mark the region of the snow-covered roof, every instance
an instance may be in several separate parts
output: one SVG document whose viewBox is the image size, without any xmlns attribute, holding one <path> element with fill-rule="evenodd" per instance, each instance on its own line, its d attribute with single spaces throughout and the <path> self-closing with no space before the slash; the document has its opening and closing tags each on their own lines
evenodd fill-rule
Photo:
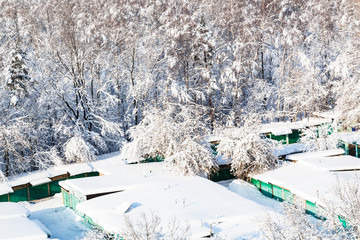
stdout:
<svg viewBox="0 0 360 240">
<path fill-rule="evenodd" d="M 0 237 L 1 239 L 12 240 L 41 240 L 48 239 L 48 236 L 36 222 L 32 221 L 27 218 L 23 217 L 18 217 L 14 218 L 0 219 L 0 223 L 1 229 Z"/>
<path fill-rule="evenodd" d="M 336 136 L 337 136 L 338 139 L 343 141 L 347 143 L 351 143 L 360 144 L 360 133 L 359 131 L 355 131 L 353 132 L 338 132 Z"/>
<path fill-rule="evenodd" d="M 0 195 L 9 194 L 7 193 L 12 193 L 13 191 L 13 190 L 10 185 L 5 182 L 4 183 L 0 183 Z"/>
<path fill-rule="evenodd" d="M 337 183 L 339 179 L 350 179 L 357 176 L 360 173 L 356 172 L 334 172 L 322 171 L 321 169 L 314 167 L 309 167 L 309 165 L 298 163 L 292 163 L 271 171 L 251 176 L 256 179 L 260 180 L 264 182 L 268 182 L 278 186 L 289 190 L 293 193 L 309 201 L 316 202 L 321 204 L 321 200 L 323 196 L 329 194 L 331 188 Z"/>
<path fill-rule="evenodd" d="M 249 234 L 255 234 L 257 227 L 254 215 L 260 215 L 263 211 L 263 206 L 236 194 L 219 185 L 204 178 L 199 177 L 161 176 L 153 175 L 147 177 L 147 181 L 143 184 L 125 190 L 125 191 L 95 198 L 82 202 L 77 205 L 77 210 L 92 218 L 94 222 L 102 227 L 107 231 L 113 233 L 122 231 L 124 217 L 126 214 L 130 218 L 140 219 L 142 213 L 156 212 L 164 225 L 170 222 L 176 217 L 181 221 L 187 221 L 190 225 L 192 238 L 197 239 L 209 235 L 210 231 L 209 225 L 213 223 L 213 229 L 221 233 L 228 238 L 232 238 Z M 130 206 L 129 210 L 125 210 Z"/>
<path fill-rule="evenodd" d="M 225 158 L 221 155 L 217 155 L 216 157 L 216 161 L 219 166 L 224 165 L 232 164 L 231 163 L 231 159 L 227 159 Z"/>
<path fill-rule="evenodd" d="M 74 164 L 64 165 L 60 167 L 57 168 L 61 169 L 66 170 L 70 175 L 71 176 L 77 175 L 85 173 L 92 172 L 93 170 L 93 168 L 91 164 L 85 163 L 81 163 L 77 164 Z"/>
<path fill-rule="evenodd" d="M 341 112 L 333 110 L 328 110 L 330 111 L 318 112 L 314 112 L 313 115 L 318 116 L 324 118 L 331 119 L 335 119 L 340 117 L 341 113 Z"/>
<path fill-rule="evenodd" d="M 337 156 L 345 154 L 345 151 L 342 149 L 328 149 L 330 150 L 326 150 L 313 152 L 300 153 L 287 155 L 286 158 L 287 160 L 298 161 L 299 161 L 310 158 L 310 159 L 314 159 L 322 157 L 326 157 Z"/>
<path fill-rule="evenodd" d="M 89 178 L 83 178 L 67 180 L 59 182 L 60 186 L 66 190 L 76 191 L 84 195 L 89 195 L 101 193 L 106 193 L 125 190 L 130 187 L 128 186 L 134 184 L 134 180 L 133 179 L 126 181 L 126 179 L 119 177 L 116 175 L 110 175 L 108 176 L 101 176 Z M 145 178 L 141 178 L 141 183 L 145 182 Z"/>
<path fill-rule="evenodd" d="M 51 182 L 51 178 L 67 174 L 68 172 L 71 176 L 85 173 L 92 172 L 93 168 L 91 164 L 83 163 L 81 164 L 73 164 L 58 166 L 45 170 L 41 170 L 20 174 L 16 176 L 9 177 L 6 183 L 10 188 L 22 185 L 29 184 L 29 183 L 33 186 L 35 186 L 50 182 Z M 9 189 L 4 185 L 0 184 L 0 195 L 8 193 L 6 189 Z"/>
<path fill-rule="evenodd" d="M 292 133 L 292 130 L 288 123 L 284 122 L 271 122 L 273 123 L 263 124 L 261 127 L 260 133 L 271 133 L 276 136 L 290 134 Z"/>
<path fill-rule="evenodd" d="M 324 171 L 341 171 L 356 170 L 360 170 L 360 159 L 352 156 L 347 155 L 347 156 L 325 157 L 320 157 L 312 159 L 313 158 L 306 158 L 301 160 L 301 163 Z"/>
<path fill-rule="evenodd" d="M 261 125 L 261 129 L 260 132 L 264 134 L 267 133 L 271 133 L 276 136 L 290 134 L 292 133 L 292 130 L 302 129 L 308 127 L 320 125 L 322 124 L 331 122 L 331 120 L 329 119 L 317 118 L 305 118 L 300 121 L 292 122 L 275 122 L 264 124 Z"/>
<path fill-rule="evenodd" d="M 10 202 L 1 202 L 0 205 L 0 220 L 2 219 L 15 218 L 24 217 L 28 217 L 30 213 L 30 211 L 25 207 L 18 203 Z M 0 239 L 1 237 L 1 231 L 0 233 Z"/>
<path fill-rule="evenodd" d="M 292 144 L 280 145 L 279 148 L 278 148 L 274 151 L 274 155 L 279 156 L 283 156 L 294 153 L 304 152 L 306 150 L 306 146 L 304 144 L 298 143 L 294 143 Z"/>
<path fill-rule="evenodd" d="M 36 186 L 51 182 L 51 179 L 47 178 L 40 178 L 42 179 L 38 179 L 32 180 L 29 182 L 32 186 Z"/>
</svg>

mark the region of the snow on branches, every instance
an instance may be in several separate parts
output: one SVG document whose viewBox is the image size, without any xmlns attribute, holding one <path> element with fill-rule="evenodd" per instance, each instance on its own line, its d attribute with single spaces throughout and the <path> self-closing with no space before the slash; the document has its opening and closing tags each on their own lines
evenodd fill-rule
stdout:
<svg viewBox="0 0 360 240">
<path fill-rule="evenodd" d="M 83 138 L 78 136 L 75 136 L 71 138 L 65 143 L 64 151 L 65 149 L 65 157 L 67 162 L 84 163 L 89 162 L 95 160 L 95 157 L 94 152 L 91 147 Z"/>
<path fill-rule="evenodd" d="M 335 149 L 338 142 L 338 140 L 336 137 L 336 133 L 333 133 L 334 129 L 336 129 L 336 126 L 332 125 L 325 124 L 320 126 L 307 128 L 302 130 L 302 136 L 300 140 L 300 143 L 304 144 L 307 151 L 319 151 L 331 149 Z"/>
<path fill-rule="evenodd" d="M 237 177 L 242 178 L 246 178 L 251 173 L 257 173 L 276 167 L 278 159 L 274 154 L 275 143 L 272 140 L 261 138 L 259 126 L 258 122 L 249 119 L 245 121 L 243 126 L 239 128 L 222 128 L 217 130 L 217 136 L 221 139 L 220 143 L 217 147 L 218 153 L 227 159 L 231 159 L 231 168 Z"/>
<path fill-rule="evenodd" d="M 123 151 L 123 156 L 132 159 L 139 159 L 148 157 L 163 156 L 168 164 L 180 169 L 184 174 L 189 175 L 209 174 L 217 168 L 214 157 L 209 143 L 204 139 L 210 132 L 206 126 L 200 119 L 199 113 L 195 106 L 183 106 L 176 104 L 168 104 L 164 110 L 154 109 L 149 110 L 140 124 L 130 129 L 130 135 L 133 140 L 125 145 Z"/>
</svg>

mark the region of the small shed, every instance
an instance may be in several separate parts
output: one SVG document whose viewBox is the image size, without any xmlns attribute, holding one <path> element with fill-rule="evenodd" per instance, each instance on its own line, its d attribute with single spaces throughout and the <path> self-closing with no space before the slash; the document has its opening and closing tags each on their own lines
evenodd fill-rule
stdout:
<svg viewBox="0 0 360 240">
<path fill-rule="evenodd" d="M 56 167 L 46 170 L 42 171 L 38 171 L 17 175 L 19 176 L 10 177 L 6 183 L 0 183 L 0 202 L 10 202 L 31 201 L 41 199 L 52 196 L 56 194 L 62 192 L 58 182 L 68 179 L 82 178 L 83 177 L 99 176 L 99 173 L 93 170 L 92 166 L 88 164 L 72 164 L 70 165 L 65 165 L 60 167 Z"/>
<path fill-rule="evenodd" d="M 83 179 L 70 179 L 59 183 L 61 187 L 62 194 L 64 206 L 69 207 L 75 210 L 78 203 L 97 197 L 117 192 L 123 191 L 125 187 L 123 186 L 123 182 L 119 180 L 119 177 L 111 175 L 107 176 L 100 176 L 91 178 Z"/>
<path fill-rule="evenodd" d="M 354 164 L 360 164 L 359 160 L 355 158 L 349 159 L 348 158 L 344 159 L 345 155 L 338 157 L 322 157 L 318 163 L 315 159 L 305 158 L 302 162 L 292 163 L 274 170 L 251 176 L 251 182 L 265 195 L 277 199 L 281 201 L 295 198 L 299 199 L 303 202 L 307 212 L 312 215 L 317 216 L 320 207 L 324 205 L 319 197 L 331 195 L 330 187 L 336 184 L 339 178 L 342 179 L 350 179 L 357 176 L 357 171 L 352 171 L 354 167 Z"/>
<path fill-rule="evenodd" d="M 261 125 L 261 133 L 265 135 L 265 137 L 279 141 L 281 141 L 285 144 L 291 144 L 296 143 L 301 139 L 302 129 L 313 127 L 317 127 L 322 125 L 331 123 L 332 121 L 331 119 L 315 118 L 307 118 L 300 121 L 290 122 L 274 122 Z"/>
</svg>

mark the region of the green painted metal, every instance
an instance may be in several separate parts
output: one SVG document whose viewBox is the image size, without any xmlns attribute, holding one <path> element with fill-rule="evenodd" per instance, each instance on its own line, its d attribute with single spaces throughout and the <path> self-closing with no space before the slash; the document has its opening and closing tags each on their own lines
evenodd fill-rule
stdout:
<svg viewBox="0 0 360 240">
<path fill-rule="evenodd" d="M 271 186 L 273 187 L 273 198 L 282 202 L 283 200 L 283 188 L 279 187 L 275 185 Z"/>
<path fill-rule="evenodd" d="M 50 191 L 50 196 L 54 196 L 56 193 L 60 193 L 61 191 L 61 187 L 59 186 L 59 182 L 68 179 L 66 178 L 62 179 L 61 179 L 53 181 L 49 183 Z"/>
<path fill-rule="evenodd" d="M 302 132 L 300 131 L 302 130 L 293 130 L 291 134 L 288 135 L 289 143 L 289 144 L 296 143 L 300 140 Z"/>
<path fill-rule="evenodd" d="M 259 190 L 260 188 L 260 181 L 256 179 L 252 178 L 251 177 L 251 181 Z"/>
<path fill-rule="evenodd" d="M 99 172 L 91 172 L 86 174 L 88 178 L 89 177 L 98 176 L 100 175 Z"/>
<path fill-rule="evenodd" d="M 287 136 L 285 135 L 276 136 L 272 134 L 268 134 L 270 135 L 266 135 L 266 137 L 274 140 L 281 141 L 283 144 L 287 144 Z"/>
<path fill-rule="evenodd" d="M 283 188 L 284 200 L 288 202 L 293 203 L 293 198 L 294 198 L 293 194 L 288 190 L 284 189 Z"/>
<path fill-rule="evenodd" d="M 315 217 L 317 217 L 318 213 L 318 209 L 315 203 L 314 203 L 310 201 L 306 200 L 306 212 L 311 215 Z"/>
<path fill-rule="evenodd" d="M 29 187 L 30 199 L 30 201 L 45 198 L 50 196 L 49 193 L 49 186 L 47 182 L 46 184 L 42 184 L 37 186 L 33 186 Z"/>
<path fill-rule="evenodd" d="M 21 189 L 15 190 L 14 191 L 14 192 L 9 194 L 10 200 L 12 202 L 29 201 L 28 190 L 28 188 L 26 187 Z"/>
<path fill-rule="evenodd" d="M 271 198 L 273 197 L 272 190 L 272 184 L 266 183 L 261 181 L 261 187 L 260 191 L 266 196 Z"/>
<path fill-rule="evenodd" d="M 8 202 L 9 199 L 8 194 L 3 194 L 5 195 L 0 195 L 0 202 Z"/>
<path fill-rule="evenodd" d="M 70 207 L 71 205 L 70 196 L 69 192 L 65 191 L 67 190 L 61 189 L 62 195 L 63 203 L 65 207 Z"/>
<path fill-rule="evenodd" d="M 68 177 L 68 179 L 73 179 L 82 178 L 86 177 L 86 174 L 84 173 L 82 174 L 80 174 Z"/>
<path fill-rule="evenodd" d="M 230 166 L 229 168 L 219 169 L 218 172 L 215 173 L 211 175 L 210 179 L 215 182 L 226 180 L 233 179 L 236 177 L 232 174 Z"/>
<path fill-rule="evenodd" d="M 144 163 L 155 162 L 162 162 L 164 161 L 164 157 L 162 156 L 157 156 L 155 157 L 149 157 L 145 159 L 140 161 L 140 163 Z"/>
</svg>

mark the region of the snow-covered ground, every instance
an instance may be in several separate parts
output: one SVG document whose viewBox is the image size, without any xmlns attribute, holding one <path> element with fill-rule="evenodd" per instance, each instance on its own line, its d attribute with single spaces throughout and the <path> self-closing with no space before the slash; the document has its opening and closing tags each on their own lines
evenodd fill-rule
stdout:
<svg viewBox="0 0 360 240">
<path fill-rule="evenodd" d="M 35 203 L 22 202 L 22 204 L 30 210 L 29 220 L 37 220 L 41 222 L 51 233 L 51 239 L 68 240 L 78 240 L 83 238 L 84 234 L 90 230 L 81 222 L 82 218 L 75 214 L 73 210 L 70 209 L 63 206 L 62 201 L 61 194 L 56 194 L 55 196 Z"/>
<path fill-rule="evenodd" d="M 164 163 L 155 163 L 127 165 L 120 158 L 119 154 L 112 154 L 89 165 L 92 169 L 108 175 L 90 178 L 67 180 L 75 188 L 79 186 L 78 191 L 87 190 L 96 191 L 109 187 L 119 187 L 124 188 L 123 192 L 98 197 L 78 204 L 78 210 L 88 215 L 99 225 L 106 228 L 110 232 L 121 230 L 120 223 L 124 218 L 124 212 L 135 221 L 146 211 L 154 210 L 161 218 L 164 223 L 169 222 L 174 217 L 191 225 L 192 240 L 208 235 L 211 230 L 226 239 L 253 239 L 257 234 L 257 222 L 266 211 L 272 213 L 281 205 L 276 200 L 267 198 L 260 193 L 253 185 L 240 180 L 230 181 L 223 181 L 218 184 L 204 178 L 179 176 L 177 172 L 169 169 Z M 63 206 L 61 194 L 57 194 L 53 197 L 34 202 L 20 202 L 30 211 L 24 215 L 29 215 L 28 220 L 38 226 L 45 225 L 44 231 L 49 233 L 52 239 L 69 240 L 75 240 L 82 239 L 86 233 L 90 231 L 89 227 L 84 224 L 83 219 L 77 215 L 70 209 Z M 99 179 L 98 183 L 94 184 L 95 179 Z M 103 185 L 99 183 L 104 179 Z M 14 209 L 14 214 L 18 214 Z"/>
</svg>

